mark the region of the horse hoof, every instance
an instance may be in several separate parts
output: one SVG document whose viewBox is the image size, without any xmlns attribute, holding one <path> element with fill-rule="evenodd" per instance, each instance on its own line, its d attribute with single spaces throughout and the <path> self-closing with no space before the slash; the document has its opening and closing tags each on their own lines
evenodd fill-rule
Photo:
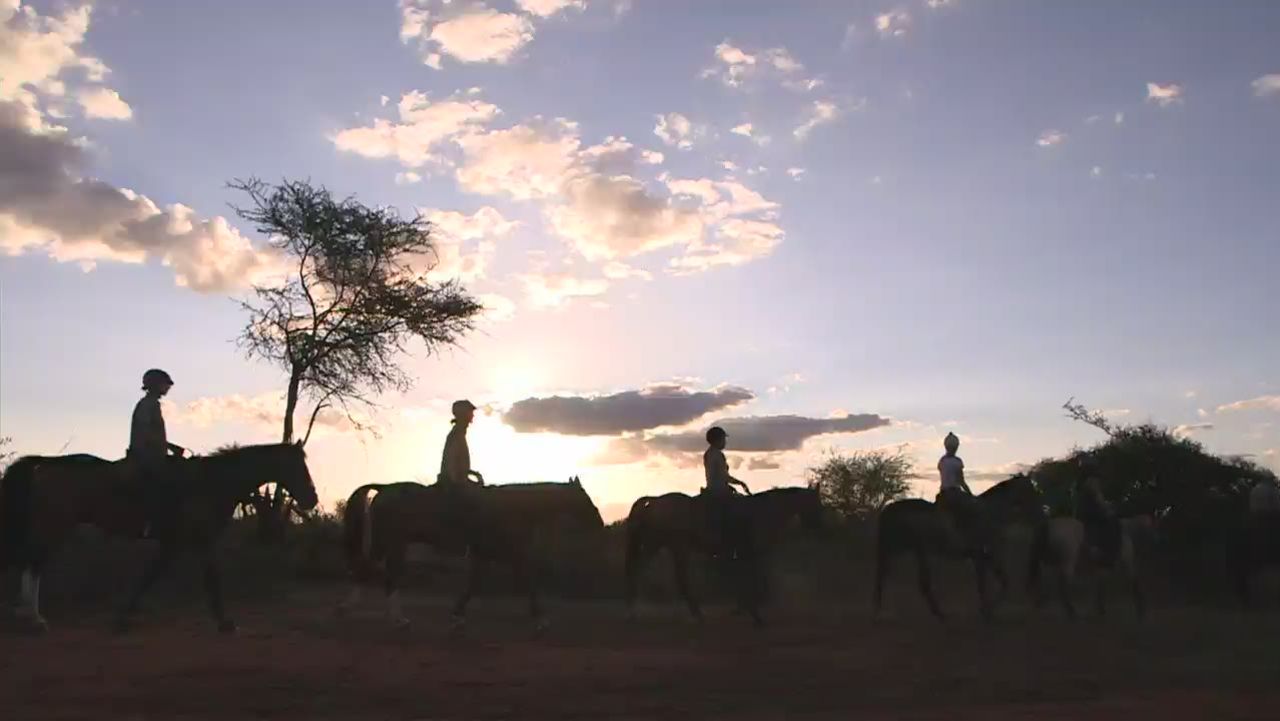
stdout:
<svg viewBox="0 0 1280 721">
<path fill-rule="evenodd" d="M 237 625 L 231 619 L 224 619 L 218 623 L 218 632 L 223 635 L 234 635 L 237 633 L 238 629 Z"/>
</svg>

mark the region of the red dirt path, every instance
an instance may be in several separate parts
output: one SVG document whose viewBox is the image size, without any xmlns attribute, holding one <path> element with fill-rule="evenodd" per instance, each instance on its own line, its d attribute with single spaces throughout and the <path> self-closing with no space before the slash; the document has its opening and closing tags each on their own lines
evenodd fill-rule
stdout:
<svg viewBox="0 0 1280 721">
<path fill-rule="evenodd" d="M 701 629 L 691 625 L 672 608 L 652 609 L 637 623 L 627 623 L 617 606 L 550 602 L 555 625 L 542 638 L 534 638 L 517 605 L 480 598 L 473 607 L 471 627 L 461 639 L 446 636 L 444 606 L 434 601 L 408 606 L 418 625 L 409 633 L 389 630 L 372 603 L 367 613 L 341 624 L 330 615 L 332 597 L 312 592 L 287 602 L 239 609 L 243 630 L 235 637 L 219 637 L 197 612 L 169 612 L 144 619 L 133 636 L 117 637 L 108 632 L 104 618 L 55 618 L 56 627 L 44 637 L 0 633 L 0 719 L 273 719 L 670 718 L 795 719 L 799 718 L 1010 719 L 1280 719 L 1280 619 L 1270 616 L 1246 617 L 1219 611 L 1158 610 L 1140 627 L 1121 612 L 1111 619 L 1068 624 L 1049 611 L 1037 618 L 1014 608 L 992 629 L 962 617 L 944 627 L 910 611 L 876 625 L 858 612 L 779 614 L 773 626 L 756 633 L 738 619 L 715 613 Z"/>
</svg>

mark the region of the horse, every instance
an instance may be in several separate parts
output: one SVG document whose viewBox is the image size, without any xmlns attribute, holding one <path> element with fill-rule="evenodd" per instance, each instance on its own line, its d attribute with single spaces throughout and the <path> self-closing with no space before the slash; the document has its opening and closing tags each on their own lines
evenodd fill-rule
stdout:
<svg viewBox="0 0 1280 721">
<path fill-rule="evenodd" d="M 1027 589 L 1037 610 L 1043 605 L 1043 595 L 1040 585 L 1043 565 L 1051 565 L 1055 571 L 1060 598 L 1067 616 L 1074 620 L 1077 614 L 1071 595 L 1071 587 L 1080 558 L 1090 555 L 1086 541 L 1084 524 L 1072 516 L 1048 518 L 1035 530 L 1028 558 Z M 1152 515 L 1142 514 L 1120 519 L 1121 543 L 1110 570 L 1098 561 L 1095 595 L 1095 608 L 1099 616 L 1105 615 L 1105 584 L 1109 571 L 1121 574 L 1128 583 L 1137 616 L 1141 620 L 1145 615 L 1145 601 L 1138 570 L 1138 547 L 1155 536 L 1155 521 Z"/>
<path fill-rule="evenodd" d="M 337 614 L 343 617 L 360 602 L 364 587 L 383 581 L 389 619 L 400 628 L 410 624 L 402 612 L 399 593 L 408 544 L 423 543 L 445 553 L 467 554 L 469 564 L 467 583 L 452 608 L 452 624 L 455 632 L 465 624 L 467 607 L 474 593 L 482 567 L 491 561 L 509 566 L 527 593 L 530 613 L 539 632 L 548 626 L 539 601 L 531 554 L 534 532 L 559 520 L 593 531 L 604 530 L 601 515 L 576 476 L 566 483 L 534 483 L 475 486 L 455 489 L 437 484 L 400 483 L 363 485 L 350 494 L 343 513 L 344 543 L 352 584 L 348 596 L 338 605 Z"/>
<path fill-rule="evenodd" d="M 665 548 L 669 550 L 677 586 L 694 620 L 699 622 L 703 620 L 700 604 L 690 590 L 687 574 L 688 556 L 694 549 L 711 555 L 722 551 L 735 551 L 745 556 L 738 561 L 746 567 L 738 601 L 741 608 L 747 611 L 757 626 L 764 624 L 759 612 L 759 599 L 754 588 L 747 588 L 746 581 L 764 577 L 760 572 L 769 551 L 792 518 L 799 517 L 807 530 L 816 531 L 821 527 L 823 508 L 818 492 L 813 488 L 792 487 L 772 489 L 734 499 L 737 506 L 732 512 L 739 515 L 750 541 L 746 548 L 726 549 L 707 521 L 706 498 L 674 492 L 655 497 L 641 497 L 633 505 L 626 521 L 626 599 L 630 615 L 635 616 L 638 577 L 647 561 Z"/>
<path fill-rule="evenodd" d="M 4 565 L 22 571 L 21 596 L 17 612 L 42 631 L 49 626 L 38 609 L 41 574 L 53 552 L 70 536 L 79 524 L 90 524 L 115 537 L 143 540 L 148 519 L 140 497 L 143 492 L 134 465 L 127 461 L 111 461 L 85 454 L 55 457 L 29 456 L 17 460 L 5 473 L 0 491 L 0 534 Z M 315 507 L 318 500 L 301 445 L 285 443 L 238 447 L 175 462 L 175 498 L 166 523 L 156 525 L 159 548 L 116 617 L 116 630 L 127 631 L 143 595 L 171 566 L 180 551 L 193 551 L 201 560 L 210 611 L 221 633 L 235 632 L 235 623 L 226 615 L 221 589 L 221 576 L 214 552 L 217 539 L 228 524 L 240 500 L 262 484 L 277 483 L 286 489 L 304 512 Z"/>
<path fill-rule="evenodd" d="M 1227 547 L 1227 567 L 1240 603 L 1246 608 L 1252 605 L 1252 578 L 1269 565 L 1280 565 L 1280 512 L 1264 510 L 1258 512 L 1250 511 L 1242 524 L 1229 533 Z"/>
<path fill-rule="evenodd" d="M 912 552 L 917 558 L 919 588 L 934 616 L 941 620 L 945 618 L 933 592 L 929 559 L 931 555 L 954 558 L 969 558 L 974 564 L 982 616 L 986 621 L 992 617 L 992 608 L 987 594 L 986 575 L 989 565 L 1001 583 L 1002 589 L 1007 587 L 1007 578 L 997 552 L 994 559 L 985 554 L 971 552 L 950 514 L 934 503 L 921 499 L 903 499 L 886 504 L 878 518 L 875 580 L 873 598 L 873 615 L 879 616 L 884 588 L 890 572 L 893 558 L 903 552 Z M 1044 512 L 1039 493 L 1030 477 L 1020 474 L 998 483 L 975 497 L 980 511 L 980 516 L 990 534 L 1002 542 L 1009 527 L 1020 521 L 1034 524 L 1042 518 Z"/>
</svg>

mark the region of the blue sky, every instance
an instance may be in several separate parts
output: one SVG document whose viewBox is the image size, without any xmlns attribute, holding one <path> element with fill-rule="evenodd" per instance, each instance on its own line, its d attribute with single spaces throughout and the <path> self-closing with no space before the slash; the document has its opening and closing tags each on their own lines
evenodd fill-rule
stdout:
<svg viewBox="0 0 1280 721">
<path fill-rule="evenodd" d="M 272 266 L 253 230 L 235 221 L 226 180 L 251 175 L 310 179 L 368 202 L 431 212 L 451 254 L 439 277 L 459 276 L 496 311 L 459 350 L 405 361 L 419 382 L 409 394 L 381 399 L 378 438 L 352 432 L 335 418 L 310 445 L 328 499 L 368 481 L 434 477 L 452 398 L 466 396 L 489 407 L 473 431 L 475 465 L 494 481 L 538 480 L 580 475 L 601 506 L 618 507 L 644 492 L 698 487 L 697 455 L 672 450 L 675 440 L 721 418 L 740 419 L 759 447 L 736 457 L 752 485 L 795 483 L 825 449 L 906 445 L 926 469 L 947 429 L 961 434 L 966 463 L 993 476 L 1098 439 L 1058 410 L 1071 395 L 1128 423 L 1152 419 L 1194 435 L 1212 449 L 1280 467 L 1280 340 L 1275 331 L 1280 189 L 1280 7 L 1272 3 L 829 2 L 593 1 L 179 2 L 17 3 L 0 1 L 0 94 L 15 147 L 32 148 L 30 163 L 0 161 L 0 427 L 23 451 L 122 453 L 138 374 L 156 364 L 174 373 L 170 433 L 197 450 L 276 436 L 281 375 L 242 356 L 232 342 L 244 320 L 234 299 Z M 551 413 L 550 397 L 578 399 L 601 423 L 591 436 L 514 428 L 510 406 Z M 617 418 L 646 411 L 669 423 L 623 432 Z M 75 164 L 49 162 L 54 147 Z"/>
</svg>

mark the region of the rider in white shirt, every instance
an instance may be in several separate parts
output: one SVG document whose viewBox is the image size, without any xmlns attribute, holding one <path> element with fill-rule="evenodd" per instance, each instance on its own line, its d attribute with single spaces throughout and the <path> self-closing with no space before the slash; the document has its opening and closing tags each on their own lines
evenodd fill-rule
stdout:
<svg viewBox="0 0 1280 721">
<path fill-rule="evenodd" d="M 944 439 L 944 447 L 945 453 L 938 462 L 938 469 L 940 477 L 940 489 L 937 499 L 939 506 L 952 515 L 971 550 L 976 551 L 983 551 L 985 545 L 980 513 L 981 509 L 964 479 L 964 463 L 957 453 L 960 441 L 955 434 L 949 432 Z"/>
</svg>

